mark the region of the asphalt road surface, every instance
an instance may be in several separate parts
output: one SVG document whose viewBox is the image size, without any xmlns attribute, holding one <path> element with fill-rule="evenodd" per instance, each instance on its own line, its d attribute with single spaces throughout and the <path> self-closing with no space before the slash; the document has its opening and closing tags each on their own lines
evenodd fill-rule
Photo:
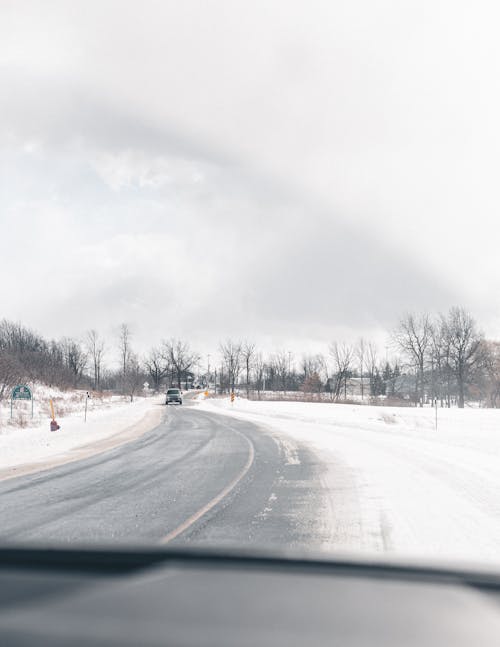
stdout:
<svg viewBox="0 0 500 647">
<path fill-rule="evenodd" d="M 291 454 L 286 444 L 267 430 L 251 423 L 199 410 L 195 405 L 187 402 L 182 406 L 165 407 L 163 423 L 137 440 L 97 456 L 42 472 L 0 482 L 1 519 L 0 542 L 73 543 L 113 543 L 136 544 L 181 543 L 242 546 L 320 547 L 330 540 L 329 532 L 325 519 L 329 514 L 327 498 L 322 482 L 322 466 L 314 455 L 299 447 Z"/>
</svg>

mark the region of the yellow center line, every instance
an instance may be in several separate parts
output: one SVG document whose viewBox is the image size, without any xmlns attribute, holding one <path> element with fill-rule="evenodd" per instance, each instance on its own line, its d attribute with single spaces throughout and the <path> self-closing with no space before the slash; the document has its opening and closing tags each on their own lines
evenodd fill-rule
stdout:
<svg viewBox="0 0 500 647">
<path fill-rule="evenodd" d="M 249 448 L 249 454 L 245 465 L 239 473 L 222 491 L 175 529 L 170 532 L 160 540 L 160 544 L 165 544 L 173 540 L 201 518 L 230 493 L 246 474 L 250 468 L 255 458 L 255 452 L 253 444 L 248 438 L 239 432 L 233 430 L 245 439 Z"/>
</svg>

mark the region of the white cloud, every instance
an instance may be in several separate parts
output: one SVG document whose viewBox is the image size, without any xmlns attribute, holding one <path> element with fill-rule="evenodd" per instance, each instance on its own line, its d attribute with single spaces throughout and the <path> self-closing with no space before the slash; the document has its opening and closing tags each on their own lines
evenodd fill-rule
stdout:
<svg viewBox="0 0 500 647">
<path fill-rule="evenodd" d="M 498 313 L 492 296 L 498 290 L 496 230 L 500 201 L 496 187 L 500 139 L 500 83 L 494 80 L 500 52 L 495 29 L 496 8 L 473 10 L 463 2 L 381 3 L 345 2 L 228 2 L 164 2 L 126 3 L 51 3 L 50 9 L 25 2 L 10 4 L 10 17 L 0 8 L 0 37 L 6 36 L 0 76 L 5 95 L 0 112 L 0 211 L 3 283 L 11 285 L 20 260 L 33 280 L 25 291 L 5 290 L 4 314 L 72 334 L 98 320 L 103 327 L 134 317 L 145 341 L 151 326 L 196 334 L 202 325 L 205 339 L 231 332 L 314 341 L 325 340 L 336 331 L 379 331 L 404 308 L 444 308 L 457 300 L 475 309 L 493 331 Z M 183 285 L 180 293 L 171 290 L 172 274 Z"/>
<path fill-rule="evenodd" d="M 201 168 L 191 160 L 187 160 L 176 158 L 169 158 L 165 156 L 152 156 L 140 151 L 125 150 L 118 153 L 100 152 L 93 161 L 93 165 L 102 180 L 115 191 L 125 188 L 135 187 L 139 189 L 158 189 L 166 185 L 185 186 L 202 183 L 205 179 L 205 175 Z"/>
</svg>

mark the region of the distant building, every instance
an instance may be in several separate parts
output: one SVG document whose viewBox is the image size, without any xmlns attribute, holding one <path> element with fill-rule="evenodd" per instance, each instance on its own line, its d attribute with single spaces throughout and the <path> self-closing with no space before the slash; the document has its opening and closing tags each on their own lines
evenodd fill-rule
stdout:
<svg viewBox="0 0 500 647">
<path fill-rule="evenodd" d="M 342 382 L 342 386 L 340 396 L 344 398 L 344 392 L 347 398 L 354 397 L 361 397 L 363 393 L 365 397 L 370 395 L 370 381 L 369 377 L 352 377 L 348 378 L 344 390 L 344 385 Z M 328 378 L 327 387 L 330 392 L 335 389 L 336 382 L 336 378 Z"/>
</svg>

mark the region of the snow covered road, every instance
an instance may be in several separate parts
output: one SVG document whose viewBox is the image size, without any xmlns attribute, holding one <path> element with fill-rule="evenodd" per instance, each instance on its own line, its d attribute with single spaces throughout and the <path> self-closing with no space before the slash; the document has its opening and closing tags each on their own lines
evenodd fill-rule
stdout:
<svg viewBox="0 0 500 647">
<path fill-rule="evenodd" d="M 331 541 L 325 548 L 340 550 L 394 551 L 400 554 L 443 559 L 491 560 L 500 563 L 500 410 L 438 410 L 438 430 L 435 429 L 434 409 L 389 408 L 322 403 L 254 402 L 238 399 L 231 405 L 229 401 L 212 399 L 200 402 L 201 408 L 255 422 L 272 430 L 287 446 L 292 460 L 297 447 L 304 446 L 313 451 L 320 462 L 327 466 L 324 484 L 329 493 L 331 505 L 330 531 Z"/>
</svg>

